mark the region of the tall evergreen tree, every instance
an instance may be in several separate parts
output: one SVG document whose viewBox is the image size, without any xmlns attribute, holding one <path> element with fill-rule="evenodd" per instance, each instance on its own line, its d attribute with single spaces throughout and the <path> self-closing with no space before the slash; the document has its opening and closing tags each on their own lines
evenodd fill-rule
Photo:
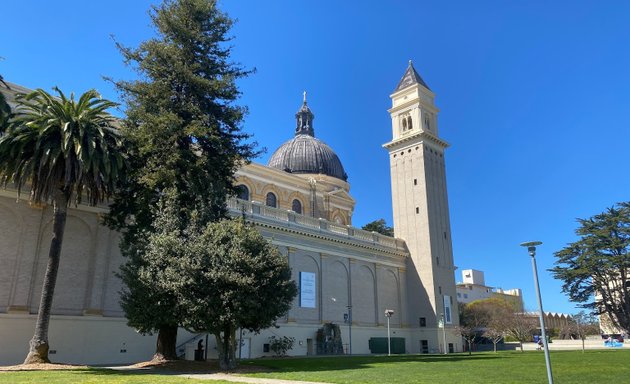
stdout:
<svg viewBox="0 0 630 384">
<path fill-rule="evenodd" d="M 180 225 L 185 227 L 191 219 L 192 212 L 197 212 L 199 225 L 218 220 L 226 216 L 226 196 L 234 192 L 233 176 L 238 167 L 256 155 L 253 144 L 245 142 L 249 136 L 240 130 L 245 108 L 234 104 L 240 95 L 235 81 L 250 73 L 230 60 L 229 31 L 233 22 L 228 16 L 219 10 L 215 0 L 167 0 L 152 9 L 151 18 L 156 30 L 156 37 L 141 43 L 138 48 L 119 47 L 126 63 L 133 65 L 140 76 L 140 80 L 115 82 L 128 106 L 122 130 L 131 144 L 133 153 L 132 172 L 129 182 L 124 185 L 111 208 L 107 223 L 123 233 L 121 249 L 128 260 L 121 276 L 130 289 L 122 302 L 147 295 L 140 286 L 134 286 L 134 272 L 144 263 L 146 231 L 156 231 L 155 217 L 151 210 L 166 189 L 170 190 L 177 205 Z M 174 359 L 177 327 L 182 322 L 177 308 L 147 311 L 142 315 L 149 327 L 139 328 L 145 332 L 158 332 L 157 357 Z M 127 312 L 130 323 L 137 323 L 133 313 Z M 175 299 L 170 296 L 165 302 Z M 148 322 L 150 316 L 156 317 Z"/>
<path fill-rule="evenodd" d="M 550 269 L 554 277 L 563 281 L 562 291 L 568 295 L 571 301 L 579 303 L 579 306 L 591 310 L 600 315 L 604 315 L 604 319 L 616 328 L 626 333 L 630 333 L 630 202 L 622 202 L 602 213 L 587 219 L 578 219 L 580 226 L 575 232 L 581 238 L 555 253 L 556 260 L 554 268 Z"/>
</svg>

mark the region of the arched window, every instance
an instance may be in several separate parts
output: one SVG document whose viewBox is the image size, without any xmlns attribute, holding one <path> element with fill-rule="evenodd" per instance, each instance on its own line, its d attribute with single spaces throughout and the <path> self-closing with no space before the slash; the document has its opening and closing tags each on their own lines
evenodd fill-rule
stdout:
<svg viewBox="0 0 630 384">
<path fill-rule="evenodd" d="M 407 119 L 405 118 L 403 118 L 402 123 L 402 128 L 403 132 L 407 130 Z"/>
<path fill-rule="evenodd" d="M 237 191 L 237 197 L 240 199 L 244 200 L 249 201 L 249 190 L 246 185 L 241 184 L 236 187 Z"/>
<path fill-rule="evenodd" d="M 344 223 L 343 217 L 339 215 L 336 215 L 333 220 L 336 224 L 338 224 L 343 225 Z"/>
<path fill-rule="evenodd" d="M 412 120 L 411 116 L 409 116 L 408 118 L 407 116 L 408 122 L 408 129 L 411 130 L 413 129 Z"/>
<path fill-rule="evenodd" d="M 268 192 L 266 196 L 266 204 L 267 206 L 276 208 L 277 206 L 277 199 L 275 194 L 271 192 Z"/>
<path fill-rule="evenodd" d="M 299 200 L 295 199 L 294 199 L 292 203 L 292 210 L 297 213 L 300 214 L 302 214 L 302 204 Z"/>
</svg>

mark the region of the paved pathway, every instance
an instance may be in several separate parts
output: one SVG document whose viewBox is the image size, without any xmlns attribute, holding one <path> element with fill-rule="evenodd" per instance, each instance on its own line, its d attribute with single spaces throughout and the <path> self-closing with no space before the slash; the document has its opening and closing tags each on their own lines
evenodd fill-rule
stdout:
<svg viewBox="0 0 630 384">
<path fill-rule="evenodd" d="M 132 366 L 111 366 L 107 367 L 101 367 L 103 368 L 122 371 L 135 371 L 154 374 L 161 374 L 174 375 L 187 378 L 205 380 L 220 380 L 241 383 L 266 384 L 329 384 L 329 383 L 298 381 L 278 379 L 266 378 L 248 377 L 231 374 L 221 373 L 175 374 L 171 372 L 166 372 L 155 370 L 151 367 L 140 368 Z"/>
<path fill-rule="evenodd" d="M 326 383 L 298 381 L 265 378 L 249 377 L 220 373 L 214 373 L 210 374 L 183 374 L 178 376 L 194 379 L 213 380 L 221 380 L 240 383 L 269 384 L 326 384 Z"/>
</svg>

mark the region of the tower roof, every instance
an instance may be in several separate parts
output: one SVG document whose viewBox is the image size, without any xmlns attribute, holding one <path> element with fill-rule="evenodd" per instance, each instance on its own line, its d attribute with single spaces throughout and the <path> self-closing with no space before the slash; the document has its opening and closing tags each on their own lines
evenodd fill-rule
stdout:
<svg viewBox="0 0 630 384">
<path fill-rule="evenodd" d="M 414 84 L 419 84 L 430 90 L 428 86 L 417 72 L 413 66 L 412 60 L 409 60 L 409 64 L 403 76 L 397 86 L 394 92 L 401 90 L 410 86 Z"/>
</svg>

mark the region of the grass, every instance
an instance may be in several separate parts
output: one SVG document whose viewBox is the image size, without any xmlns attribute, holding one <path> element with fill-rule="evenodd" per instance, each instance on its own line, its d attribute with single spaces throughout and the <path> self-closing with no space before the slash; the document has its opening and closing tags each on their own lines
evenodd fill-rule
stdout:
<svg viewBox="0 0 630 384">
<path fill-rule="evenodd" d="M 372 356 L 262 359 L 244 361 L 242 365 L 267 367 L 271 372 L 242 374 L 246 376 L 335 383 L 429 383 L 434 384 L 447 383 L 451 384 L 524 383 L 545 383 L 547 379 L 543 352 L 510 352 L 465 354 L 435 355 Z M 551 358 L 556 384 L 589 383 L 630 383 L 630 350 L 587 350 L 584 354 L 580 351 L 551 351 Z M 0 372 L 0 383 L 35 383 L 58 384 L 65 383 L 114 384 L 145 384 L 162 383 L 166 384 L 193 383 L 227 384 L 223 381 L 194 380 L 175 376 L 170 372 L 155 373 L 120 371 L 100 369 L 82 369 L 66 371 L 46 371 Z"/>
<path fill-rule="evenodd" d="M 543 352 L 521 352 L 511 351 L 496 353 L 475 353 L 470 356 L 466 354 L 439 355 L 372 356 L 358 357 L 310 358 L 263 360 L 252 360 L 245 363 L 271 368 L 274 372 L 249 374 L 246 376 L 338 383 L 450 383 L 483 384 L 490 383 L 547 383 L 547 375 Z M 630 383 L 630 350 L 591 350 L 584 353 L 580 351 L 552 351 L 551 358 L 555 384 L 588 383 Z"/>
</svg>

